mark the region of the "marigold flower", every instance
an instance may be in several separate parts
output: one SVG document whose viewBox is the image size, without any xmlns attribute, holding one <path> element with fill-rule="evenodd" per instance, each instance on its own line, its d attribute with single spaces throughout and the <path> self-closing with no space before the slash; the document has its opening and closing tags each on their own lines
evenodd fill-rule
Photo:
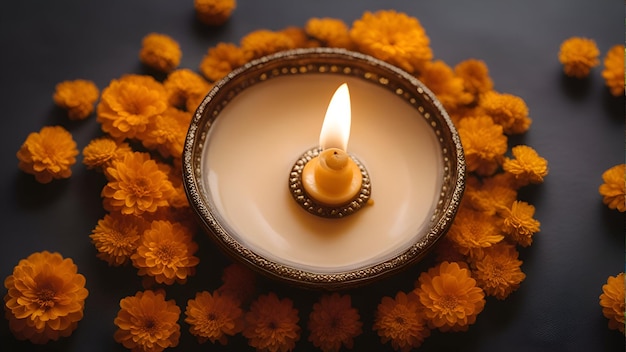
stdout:
<svg viewBox="0 0 626 352">
<path fill-rule="evenodd" d="M 252 298 L 256 289 L 256 274 L 241 264 L 237 263 L 232 263 L 223 269 L 222 277 L 221 278 L 223 283 L 217 290 L 223 295 L 228 295 L 237 299 L 242 304 L 247 304 Z"/>
<path fill-rule="evenodd" d="M 168 157 L 173 156 L 177 158 L 181 157 L 188 128 L 192 118 L 192 113 L 174 108 L 170 108 L 162 114 L 155 117 L 148 126 L 146 130 L 140 138 L 143 145 L 147 148 L 152 150 L 156 150 L 164 157 Z"/>
<path fill-rule="evenodd" d="M 454 75 L 454 71 L 444 62 L 440 60 L 426 63 L 420 73 L 419 78 L 437 97 L 440 101 L 447 109 L 452 110 L 469 103 L 473 101 L 473 96 L 465 90 L 463 79 Z"/>
<path fill-rule="evenodd" d="M 289 37 L 293 42 L 295 48 L 306 48 L 319 47 L 320 43 L 316 40 L 311 37 L 306 33 L 305 29 L 300 27 L 294 26 L 288 26 L 279 32 Z"/>
<path fill-rule="evenodd" d="M 71 135 L 66 129 L 60 126 L 47 126 L 42 128 L 39 132 L 30 133 L 18 151 L 16 155 L 19 161 L 18 166 L 23 172 L 34 175 L 36 180 L 41 183 L 48 183 L 55 179 L 69 178 L 72 174 L 71 167 L 76 163 L 76 157 L 79 153 L 76 144 Z"/>
<path fill-rule="evenodd" d="M 539 156 L 535 150 L 532 147 L 524 145 L 519 145 L 510 149 L 515 159 L 505 158 L 503 165 L 503 169 L 508 173 L 512 174 L 518 187 L 526 185 L 530 183 L 542 183 L 544 178 L 548 173 L 548 165 L 547 160 Z"/>
<path fill-rule="evenodd" d="M 525 275 L 521 270 L 522 261 L 518 259 L 518 253 L 515 246 L 502 242 L 491 247 L 483 249 L 481 258 L 474 258 L 472 265 L 473 268 L 472 273 L 478 284 L 484 291 L 487 295 L 494 296 L 499 300 L 503 300 L 519 287 L 521 282 L 525 279 Z"/>
<path fill-rule="evenodd" d="M 103 90 L 100 102 L 97 107 L 97 120 L 101 125 L 102 130 L 117 139 L 135 138 L 141 135 L 155 116 L 162 114 L 168 106 L 168 96 L 163 85 L 150 76 L 134 75 L 127 75 L 118 80 L 114 80 Z"/>
<path fill-rule="evenodd" d="M 397 66 L 410 73 L 419 72 L 426 62 L 432 59 L 433 55 L 430 46 L 430 41 L 424 29 L 418 19 L 393 10 L 382 10 L 375 13 L 365 12 L 362 17 L 354 22 L 349 34 L 359 51 L 375 57 Z"/>
<path fill-rule="evenodd" d="M 94 110 L 94 105 L 99 96 L 99 90 L 93 81 L 88 80 L 78 79 L 79 80 L 68 81 L 64 81 L 56 85 L 53 99 L 56 105 L 68 111 L 68 117 L 72 120 L 81 120 L 87 118 Z"/>
<path fill-rule="evenodd" d="M 199 68 L 204 77 L 211 81 L 218 81 L 224 77 L 233 70 L 243 65 L 247 60 L 243 50 L 239 47 L 231 43 L 218 43 L 215 47 L 209 48 L 208 52 L 202 59 Z"/>
<path fill-rule="evenodd" d="M 618 44 L 610 48 L 604 59 L 604 68 L 602 72 L 602 76 L 604 79 L 607 87 L 609 87 L 610 91 L 613 96 L 619 96 L 624 95 L 625 89 L 625 63 L 624 58 L 625 54 L 625 46 L 622 44 Z"/>
<path fill-rule="evenodd" d="M 480 116 L 476 117 L 467 117 L 460 120 L 458 128 L 458 132 L 464 149 L 468 171 L 487 176 L 493 174 L 499 166 L 503 157 L 507 150 L 507 137 L 503 134 L 503 130 L 502 126 L 495 124 L 489 116 Z"/>
<path fill-rule="evenodd" d="M 599 58 L 600 52 L 596 45 L 595 41 L 586 38 L 576 37 L 572 37 L 562 42 L 558 55 L 558 59 L 563 66 L 564 72 L 567 76 L 578 78 L 583 78 L 589 75 L 591 69 L 599 64 Z"/>
<path fill-rule="evenodd" d="M 606 284 L 602 286 L 603 293 L 599 296 L 603 314 L 608 320 L 608 325 L 610 329 L 617 330 L 625 334 L 625 318 L 626 314 L 625 299 L 625 275 L 623 272 L 615 276 L 609 276 Z"/>
<path fill-rule="evenodd" d="M 281 51 L 295 48 L 295 44 L 291 38 L 283 33 L 266 30 L 256 30 L 244 36 L 240 42 L 240 46 L 244 54 L 246 61 L 254 59 Z"/>
<path fill-rule="evenodd" d="M 97 257 L 105 261 L 112 266 L 119 266 L 129 261 L 131 256 L 136 250 L 139 244 L 140 237 L 148 224 L 140 217 L 118 213 L 109 213 L 99 220 L 90 237 L 98 252 Z"/>
<path fill-rule="evenodd" d="M 603 203 L 607 205 L 611 209 L 616 209 L 620 212 L 626 212 L 626 199 L 625 195 L 626 191 L 626 164 L 620 164 L 612 167 L 605 171 L 602 175 L 604 183 L 599 186 L 599 192 L 603 197 Z"/>
<path fill-rule="evenodd" d="M 534 206 L 522 201 L 514 201 L 510 208 L 506 208 L 502 213 L 503 218 L 504 218 L 502 230 L 511 239 L 524 247 L 531 245 L 533 235 L 540 230 L 540 222 L 533 218 L 535 210 Z"/>
<path fill-rule="evenodd" d="M 362 333 L 362 324 L 357 310 L 351 306 L 351 299 L 349 295 L 340 296 L 337 292 L 330 295 L 323 295 L 318 302 L 313 305 L 313 309 L 309 316 L 308 328 L 311 333 L 308 340 L 323 351 L 339 351 L 343 345 L 350 350 L 353 346 L 353 338 Z"/>
<path fill-rule="evenodd" d="M 188 276 L 195 275 L 195 267 L 199 263 L 199 259 L 193 255 L 197 251 L 198 247 L 193 240 L 193 234 L 185 227 L 177 223 L 173 223 L 163 220 L 158 220 L 151 223 L 150 228 L 145 230 L 135 253 L 131 255 L 132 262 L 135 267 L 139 269 L 137 274 L 142 276 L 147 275 L 154 278 L 157 283 L 163 283 L 169 285 L 173 284 L 174 282 L 185 283 Z"/>
<path fill-rule="evenodd" d="M 468 59 L 457 64 L 454 68 L 455 74 L 462 79 L 465 90 L 471 94 L 476 98 L 481 94 L 489 91 L 493 89 L 493 82 L 489 74 L 487 65 L 483 61 L 475 59 Z"/>
<path fill-rule="evenodd" d="M 202 76 L 188 69 L 181 69 L 173 71 L 169 74 L 163 83 L 163 85 L 169 96 L 169 101 L 170 105 L 180 108 L 186 108 L 188 100 L 199 96 L 203 98 L 208 92 L 211 86 Z"/>
<path fill-rule="evenodd" d="M 194 0 L 194 9 L 195 9 L 197 18 L 203 23 L 210 26 L 218 26 L 224 24 L 230 17 L 236 6 L 236 0 Z"/>
<path fill-rule="evenodd" d="M 448 238 L 459 246 L 459 251 L 465 255 L 469 254 L 473 251 L 492 246 L 505 238 L 500 234 L 497 225 L 497 218 L 474 210 L 463 205 L 459 210 L 451 227 L 447 235 Z"/>
<path fill-rule="evenodd" d="M 211 293 L 204 291 L 196 294 L 195 298 L 188 300 L 185 313 L 186 315 L 185 322 L 190 325 L 190 331 L 192 335 L 196 336 L 199 342 L 203 343 L 209 340 L 213 343 L 218 341 L 224 346 L 227 342 L 227 336 L 233 336 L 243 330 L 243 312 L 235 298 L 226 295 L 222 295 L 218 292 Z"/>
<path fill-rule="evenodd" d="M 34 253 L 21 260 L 4 282 L 7 293 L 4 297 L 6 317 L 9 321 L 9 327 L 15 337 L 21 340 L 29 339 L 32 343 L 41 344 L 63 337 L 69 336 L 76 328 L 83 315 L 84 302 L 88 295 L 88 291 L 85 287 L 85 277 L 77 272 L 77 267 L 70 258 L 64 258 L 58 253 L 44 251 Z"/>
<path fill-rule="evenodd" d="M 154 212 L 160 207 L 164 207 L 169 205 L 167 200 L 173 191 L 173 187 L 166 173 L 161 170 L 155 161 L 150 158 L 149 154 L 137 152 L 125 154 L 123 159 L 114 163 L 105 170 L 109 181 L 102 190 L 101 194 L 104 198 L 104 208 L 109 211 L 119 211 L 124 214 L 141 215 L 145 212 Z"/>
<path fill-rule="evenodd" d="M 243 331 L 243 335 L 248 339 L 249 345 L 260 351 L 279 351 L 284 352 L 293 350 L 297 341 L 299 340 L 301 329 L 298 324 L 299 319 L 297 310 L 293 308 L 293 303 L 289 298 L 280 299 L 272 292 L 268 294 L 260 296 L 250 305 L 250 311 L 246 313 L 245 317 L 246 325 Z"/>
<path fill-rule="evenodd" d="M 179 344 L 180 326 L 177 322 L 181 311 L 173 299 L 166 301 L 164 293 L 147 290 L 138 292 L 133 296 L 129 296 L 120 300 L 120 309 L 113 323 L 118 327 L 114 334 L 114 340 L 133 352 L 158 352 L 170 347 L 175 347 Z"/>
<path fill-rule="evenodd" d="M 509 134 L 520 134 L 526 132 L 533 121 L 528 116 L 528 108 L 524 100 L 519 97 L 509 94 L 490 91 L 481 95 L 479 105 L 488 116 L 492 117 L 493 121 L 503 127 L 504 133 Z"/>
<path fill-rule="evenodd" d="M 107 137 L 95 138 L 87 144 L 82 152 L 83 158 L 83 164 L 87 166 L 88 169 L 96 169 L 102 171 L 111 166 L 113 162 L 123 159 L 124 155 L 133 151 L 128 144 L 123 142 L 119 142 Z"/>
<path fill-rule="evenodd" d="M 430 336 L 430 329 L 426 325 L 424 317 L 421 312 L 422 308 L 420 304 L 419 299 L 413 292 L 407 294 L 403 292 L 398 292 L 394 298 L 390 297 L 383 297 L 377 308 L 373 330 L 377 331 L 383 343 L 391 342 L 392 347 L 396 350 L 407 351 L 418 347 L 422 344 L 426 337 Z"/>
<path fill-rule="evenodd" d="M 456 262 L 443 262 L 421 274 L 414 290 L 424 308 L 423 312 L 427 319 L 430 326 L 438 328 L 442 331 L 464 331 L 475 322 L 477 315 L 483 310 L 485 303 L 483 290 L 476 285 L 476 280 L 472 278 L 469 269 L 462 267 Z"/>
<path fill-rule="evenodd" d="M 503 172 L 492 177 L 486 178 L 479 182 L 475 177 L 469 177 L 463 198 L 463 202 L 467 205 L 476 210 L 484 213 L 488 215 L 495 215 L 504 209 L 508 208 L 517 198 L 517 192 L 507 179 Z"/>
<path fill-rule="evenodd" d="M 156 33 L 150 33 L 143 38 L 142 43 L 142 47 L 139 54 L 140 61 L 145 65 L 161 72 L 170 72 L 176 68 L 180 63 L 182 52 L 178 43 L 178 42 L 168 35 Z"/>
<path fill-rule="evenodd" d="M 342 20 L 333 18 L 311 18 L 306 22 L 304 29 L 307 35 L 316 39 L 324 46 L 350 49 L 354 46 L 350 36 L 348 26 Z"/>
</svg>

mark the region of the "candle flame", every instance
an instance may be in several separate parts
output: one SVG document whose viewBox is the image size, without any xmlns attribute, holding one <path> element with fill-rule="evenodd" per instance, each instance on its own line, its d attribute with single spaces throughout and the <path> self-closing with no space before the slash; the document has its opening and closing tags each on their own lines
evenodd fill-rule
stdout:
<svg viewBox="0 0 626 352">
<path fill-rule="evenodd" d="M 329 104 L 322 127 L 320 134 L 320 146 L 323 150 L 329 148 L 338 148 L 346 152 L 350 134 L 351 122 L 351 109 L 349 89 L 347 83 L 343 83 L 335 92 Z"/>
</svg>

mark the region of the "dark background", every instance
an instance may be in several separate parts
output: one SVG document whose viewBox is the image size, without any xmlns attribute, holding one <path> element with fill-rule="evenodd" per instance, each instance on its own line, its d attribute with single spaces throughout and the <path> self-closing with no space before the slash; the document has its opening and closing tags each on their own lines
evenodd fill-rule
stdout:
<svg viewBox="0 0 626 352">
<path fill-rule="evenodd" d="M 134 267 L 110 268 L 95 256 L 96 252 L 88 236 L 103 213 L 99 194 L 103 183 L 101 176 L 84 168 L 79 157 L 71 178 L 41 185 L 18 170 L 15 154 L 29 133 L 48 125 L 62 124 L 73 134 L 80 150 L 100 132 L 94 116 L 83 122 L 70 122 L 51 100 L 57 82 L 80 78 L 93 80 L 101 89 L 124 73 L 146 73 L 137 58 L 143 36 L 151 32 L 167 33 L 180 43 L 183 53 L 181 67 L 196 70 L 207 49 L 221 41 L 238 43 L 241 37 L 256 29 L 278 30 L 290 25 L 303 26 L 310 17 L 336 17 L 350 24 L 367 10 L 396 9 L 418 18 L 428 34 L 436 58 L 452 66 L 470 57 L 485 60 L 498 91 L 521 96 L 529 107 L 533 125 L 524 136 L 510 139 L 510 144 L 527 143 L 549 161 L 550 172 L 544 184 L 524 190 L 520 198 L 536 206 L 541 228 L 531 247 L 520 251 L 527 277 L 519 289 L 503 302 L 488 298 L 487 306 L 467 333 L 433 333 L 420 348 L 424 351 L 624 351 L 624 335 L 609 329 L 598 302 L 606 278 L 624 270 L 624 215 L 603 205 L 597 190 L 604 170 L 624 162 L 624 98 L 611 97 L 601 77 L 601 67 L 595 67 L 587 80 L 566 79 L 557 58 L 560 42 L 574 35 L 595 39 L 603 57 L 611 46 L 624 42 L 624 15 L 622 3 L 615 0 L 486 1 L 346 1 L 240 0 L 231 20 L 221 28 L 207 28 L 195 20 L 192 0 L 178 1 L 155 0 L 109 1 L 61 0 L 4 2 L 0 14 L 0 158 L 3 166 L 0 170 L 0 278 L 8 277 L 19 260 L 38 250 L 56 251 L 73 259 L 87 279 L 88 296 L 83 319 L 71 337 L 39 347 L 13 339 L 5 319 L 0 319 L 0 348 L 4 351 L 123 351 L 123 347 L 112 340 L 119 299 L 142 289 Z M 364 334 L 355 339 L 355 350 L 388 350 L 371 330 L 374 311 L 382 296 L 412 289 L 414 280 L 431 264 L 421 263 L 403 274 L 350 292 L 364 322 Z M 198 290 L 214 290 L 220 283 L 221 268 L 228 263 L 205 235 L 196 236 L 201 248 L 198 274 L 185 285 L 167 287 L 168 298 L 175 298 L 182 310 Z M 287 287 L 271 281 L 259 280 L 259 293 L 275 290 L 281 297 L 291 297 L 300 312 L 302 328 L 319 293 Z M 226 347 L 196 344 L 181 316 L 182 343 L 173 350 L 242 350 L 248 343 L 240 336 Z M 312 350 L 305 328 L 296 350 Z"/>
</svg>

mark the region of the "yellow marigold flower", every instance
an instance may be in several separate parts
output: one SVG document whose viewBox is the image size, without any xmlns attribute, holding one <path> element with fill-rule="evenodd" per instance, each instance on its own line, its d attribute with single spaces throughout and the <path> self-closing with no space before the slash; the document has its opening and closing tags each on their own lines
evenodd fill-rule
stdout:
<svg viewBox="0 0 626 352">
<path fill-rule="evenodd" d="M 502 229 L 505 234 L 514 241 L 524 247 L 531 245 L 533 235 L 540 231 L 540 222 L 533 218 L 535 210 L 534 206 L 522 201 L 514 201 L 510 208 L 506 208 L 502 213 L 504 220 Z"/>
<path fill-rule="evenodd" d="M 182 52 L 177 41 L 176 41 L 168 35 L 156 33 L 150 33 L 143 38 L 142 42 L 142 46 L 139 54 L 139 58 L 142 63 L 147 66 L 161 72 L 170 72 L 176 68 L 180 63 Z"/>
<path fill-rule="evenodd" d="M 194 0 L 194 9 L 195 9 L 197 18 L 203 23 L 210 26 L 218 26 L 224 24 L 230 17 L 236 6 L 236 0 Z"/>
<path fill-rule="evenodd" d="M 494 296 L 499 300 L 503 300 L 519 287 L 521 282 L 525 279 L 525 275 L 521 270 L 522 261 L 518 259 L 518 253 L 515 246 L 502 242 L 491 247 L 483 249 L 481 258 L 474 258 L 472 265 L 473 268 L 472 273 L 478 284 L 484 291 L 487 295 Z"/>
<path fill-rule="evenodd" d="M 343 48 L 350 49 L 354 46 L 350 36 L 348 26 L 342 20 L 333 18 L 311 18 L 306 22 L 304 29 L 307 35 L 314 38 L 320 42 L 321 42 L 322 46 Z"/>
<path fill-rule="evenodd" d="M 620 212 L 626 212 L 626 202 L 625 198 L 626 188 L 626 164 L 620 164 L 612 167 L 607 170 L 602 174 L 603 184 L 599 186 L 599 192 L 603 197 L 603 203 L 607 205 L 611 209 L 616 209 Z"/>
<path fill-rule="evenodd" d="M 232 263 L 223 269 L 221 279 L 223 283 L 217 290 L 223 295 L 228 295 L 237 299 L 242 304 L 246 304 L 250 302 L 254 295 L 256 290 L 256 274 L 242 264 L 236 263 Z"/>
<path fill-rule="evenodd" d="M 487 65 L 483 61 L 475 59 L 468 59 L 457 64 L 454 68 L 455 74 L 462 79 L 465 90 L 471 94 L 476 98 L 481 94 L 489 91 L 493 89 L 494 84 L 489 74 Z"/>
<path fill-rule="evenodd" d="M 67 110 L 69 118 L 73 120 L 81 120 L 87 118 L 94 110 L 94 105 L 99 96 L 99 90 L 93 81 L 88 80 L 78 79 L 79 80 L 68 81 L 64 81 L 56 85 L 53 99 L 56 105 Z"/>
<path fill-rule="evenodd" d="M 294 26 L 289 26 L 279 31 L 289 37 L 293 42 L 295 48 L 306 48 L 319 47 L 320 43 L 314 39 L 313 39 L 306 33 L 305 29 L 300 27 Z"/>
<path fill-rule="evenodd" d="M 430 46 L 430 41 L 424 29 L 416 18 L 410 17 L 403 13 L 392 10 L 382 10 L 375 13 L 365 12 L 362 17 L 354 22 L 349 34 L 359 51 L 375 57 L 397 66 L 410 73 L 419 72 L 426 62 L 432 59 L 433 55 Z"/>
<path fill-rule="evenodd" d="M 423 312 L 430 326 L 437 328 L 441 331 L 464 331 L 475 322 L 477 315 L 483 310 L 485 303 L 483 290 L 476 285 L 476 280 L 471 277 L 470 270 L 454 262 L 443 262 L 421 274 L 414 290 L 424 308 Z"/>
<path fill-rule="evenodd" d="M 195 298 L 188 300 L 185 313 L 186 315 L 185 322 L 190 325 L 190 333 L 196 337 L 201 344 L 208 340 L 214 343 L 218 340 L 222 345 L 226 345 L 228 336 L 233 336 L 243 330 L 243 312 L 235 298 L 226 295 L 222 295 L 218 292 L 211 293 L 204 291 L 196 294 Z"/>
<path fill-rule="evenodd" d="M 172 72 L 168 75 L 163 84 L 169 96 L 169 101 L 170 105 L 180 108 L 186 108 L 188 100 L 197 96 L 204 97 L 210 89 L 211 85 L 200 75 L 189 69 L 180 69 Z"/>
<path fill-rule="evenodd" d="M 620 45 L 616 45 L 610 48 L 604 59 L 604 68 L 602 72 L 602 76 L 604 79 L 607 87 L 609 87 L 610 91 L 613 96 L 619 96 L 624 95 L 625 89 L 625 63 L 624 58 L 625 54 L 625 46 L 621 43 Z"/>
<path fill-rule="evenodd" d="M 133 351 L 142 352 L 152 351 L 159 352 L 171 347 L 175 347 L 179 344 L 180 326 L 177 322 L 181 311 L 173 299 L 166 302 L 164 292 L 138 291 L 134 296 L 129 296 L 120 300 L 120 309 L 113 323 L 118 327 L 114 334 L 115 342 L 121 343 L 124 347 Z"/>
<path fill-rule="evenodd" d="M 244 36 L 240 42 L 240 46 L 243 51 L 246 61 L 254 59 L 281 51 L 295 48 L 295 44 L 291 38 L 283 33 L 266 30 L 256 30 Z"/>
<path fill-rule="evenodd" d="M 293 350 L 298 339 L 299 341 L 301 329 L 298 324 L 299 319 L 298 312 L 293 306 L 293 302 L 289 298 L 279 299 L 272 291 L 269 294 L 260 296 L 250 305 L 250 311 L 246 313 L 245 317 L 246 325 L 242 333 L 248 340 L 249 345 L 261 351 L 279 351 L 284 352 Z"/>
<path fill-rule="evenodd" d="M 141 215 L 145 212 L 154 212 L 160 207 L 164 207 L 169 205 L 167 200 L 173 191 L 173 187 L 165 172 L 161 171 L 155 161 L 151 159 L 149 155 L 145 153 L 134 152 L 125 155 L 122 160 L 116 162 L 106 170 L 109 180 L 103 189 L 101 193 L 104 198 L 105 209 L 109 211 L 120 211 L 124 214 Z"/>
<path fill-rule="evenodd" d="M 548 175 L 548 165 L 547 160 L 539 156 L 535 150 L 532 147 L 524 145 L 519 145 L 512 148 L 511 151 L 514 157 L 513 159 L 505 158 L 502 167 L 507 173 L 512 174 L 518 187 L 533 183 L 535 184 L 543 182 L 543 178 Z"/>
<path fill-rule="evenodd" d="M 111 166 L 114 161 L 121 160 L 125 154 L 133 152 L 128 143 L 119 142 L 107 137 L 100 137 L 102 138 L 97 138 L 89 142 L 82 151 L 83 159 L 83 164 L 87 166 L 90 169 L 95 169 L 103 171 L 108 167 Z"/>
<path fill-rule="evenodd" d="M 507 150 L 507 137 L 504 135 L 502 126 L 495 124 L 489 116 L 480 116 L 476 117 L 467 117 L 460 120 L 458 128 L 458 132 L 464 149 L 468 171 L 487 176 L 493 174 L 499 166 Z"/>
<path fill-rule="evenodd" d="M 468 205 L 474 209 L 489 215 L 495 215 L 499 212 L 509 207 L 517 198 L 517 191 L 503 175 L 507 175 L 501 173 L 489 178 L 485 178 L 480 182 L 474 177 L 469 177 L 468 180 L 473 182 L 466 182 L 466 187 L 463 200 Z"/>
<path fill-rule="evenodd" d="M 147 148 L 152 150 L 156 150 L 164 157 L 173 156 L 177 158 L 182 157 L 182 152 L 188 128 L 192 118 L 192 113 L 172 108 L 170 108 L 162 114 L 155 117 L 140 138 L 143 145 Z"/>
<path fill-rule="evenodd" d="M 625 318 L 626 314 L 625 299 L 625 275 L 623 272 L 615 276 L 609 276 L 606 284 L 602 286 L 603 293 L 599 296 L 603 314 L 608 320 L 608 325 L 610 329 L 617 330 L 625 334 Z"/>
<path fill-rule="evenodd" d="M 34 175 L 36 180 L 41 183 L 48 183 L 55 179 L 69 178 L 72 174 L 71 167 L 76 163 L 76 157 L 79 153 L 76 144 L 71 134 L 64 128 L 60 126 L 47 126 L 42 128 L 39 132 L 30 133 L 18 151 L 16 155 L 19 161 L 18 166 L 23 172 Z"/>
<path fill-rule="evenodd" d="M 112 266 L 119 266 L 129 261 L 131 256 L 136 250 L 139 244 L 140 237 L 147 226 L 146 222 L 140 217 L 129 215 L 123 215 L 119 213 L 106 214 L 103 218 L 99 220 L 90 237 L 98 252 L 97 257 L 105 261 Z"/>
<path fill-rule="evenodd" d="M 15 337 L 21 340 L 29 340 L 33 343 L 40 344 L 63 337 L 69 336 L 76 328 L 83 315 L 84 302 L 88 295 L 88 291 L 85 287 L 85 277 L 77 272 L 77 267 L 70 258 L 64 258 L 58 253 L 44 251 L 34 253 L 21 260 L 10 275 L 4 281 L 4 286 L 8 291 L 4 297 L 6 317 L 9 321 L 9 327 Z"/>
<path fill-rule="evenodd" d="M 421 313 L 421 306 L 418 297 L 412 292 L 407 294 L 403 292 L 398 292 L 394 298 L 390 297 L 383 297 L 377 308 L 373 330 L 377 331 L 383 343 L 391 342 L 393 349 L 403 351 L 407 351 L 420 347 L 426 337 L 430 336 L 430 330 L 426 325 L 423 315 Z"/>
<path fill-rule="evenodd" d="M 583 78 L 589 75 L 591 69 L 599 64 L 599 58 L 600 52 L 594 40 L 578 37 L 572 37 L 562 42 L 558 55 L 558 59 L 563 66 L 564 72 L 567 76 L 578 78 Z"/>
<path fill-rule="evenodd" d="M 418 78 L 437 96 L 440 101 L 447 109 L 452 110 L 472 102 L 473 96 L 465 90 L 463 79 L 454 75 L 454 71 L 444 62 L 440 60 L 425 64 Z"/>
<path fill-rule="evenodd" d="M 243 65 L 247 60 L 243 50 L 239 47 L 231 43 L 219 43 L 214 47 L 210 48 L 201 61 L 199 68 L 204 77 L 211 81 L 218 81 L 224 77 L 233 70 Z"/>
<path fill-rule="evenodd" d="M 127 75 L 118 80 L 113 80 L 103 91 L 100 102 L 97 108 L 97 120 L 101 125 L 102 130 L 117 139 L 135 138 L 144 133 L 152 119 L 164 112 L 168 106 L 168 96 L 163 85 L 150 76 L 132 75 Z"/>
<path fill-rule="evenodd" d="M 313 309 L 309 316 L 308 327 L 311 333 L 308 340 L 323 351 L 339 351 L 343 345 L 348 349 L 352 349 L 353 345 L 353 339 L 362 333 L 362 325 L 358 311 L 351 304 L 351 299 L 349 295 L 340 296 L 337 292 L 330 295 L 323 295 L 318 302 L 313 305 Z"/>
<path fill-rule="evenodd" d="M 529 111 L 527 106 L 523 99 L 514 95 L 490 91 L 481 95 L 479 105 L 488 116 L 492 117 L 495 123 L 501 125 L 505 134 L 520 134 L 526 132 L 533 121 L 528 116 Z"/>
<path fill-rule="evenodd" d="M 494 245 L 504 239 L 504 236 L 500 234 L 497 225 L 497 218 L 474 210 L 463 205 L 459 210 L 451 227 L 447 235 L 450 240 L 458 245 L 461 253 L 467 255 L 474 251 Z"/>
<path fill-rule="evenodd" d="M 139 269 L 137 274 L 142 276 L 147 275 L 154 278 L 157 283 L 163 283 L 169 285 L 173 284 L 174 282 L 185 283 L 188 276 L 195 275 L 195 267 L 199 263 L 199 259 L 193 255 L 197 251 L 198 246 L 193 240 L 193 234 L 185 227 L 180 224 L 167 221 L 153 221 L 148 229 L 144 231 L 139 245 L 136 251 L 131 257 L 134 266 Z"/>
</svg>

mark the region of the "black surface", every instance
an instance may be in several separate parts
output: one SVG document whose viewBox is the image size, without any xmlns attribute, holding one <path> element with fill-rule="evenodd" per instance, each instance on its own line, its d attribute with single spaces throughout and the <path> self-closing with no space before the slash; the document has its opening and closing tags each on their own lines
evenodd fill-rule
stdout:
<svg viewBox="0 0 626 352">
<path fill-rule="evenodd" d="M 595 68 L 588 79 L 578 81 L 565 78 L 556 56 L 561 42 L 572 35 L 595 39 L 603 56 L 610 47 L 624 42 L 623 4 L 615 0 L 487 1 L 345 1 L 241 0 L 228 25 L 212 30 L 194 21 L 193 1 L 140 0 L 99 2 L 78 0 L 4 2 L 0 13 L 0 94 L 1 116 L 0 227 L 0 277 L 7 277 L 19 260 L 36 251 L 51 250 L 73 258 L 86 278 L 90 294 L 86 302 L 84 319 L 71 337 L 41 347 L 14 340 L 5 320 L 0 318 L 0 348 L 4 351 L 123 351 L 123 347 L 112 340 L 119 299 L 142 289 L 134 268 L 110 268 L 97 257 L 88 236 L 103 212 L 99 194 L 103 182 L 100 176 L 77 163 L 72 178 L 42 186 L 18 170 L 15 154 L 28 134 L 46 125 L 61 124 L 71 131 L 81 150 L 99 131 L 94 116 L 83 122 L 69 122 L 51 100 L 55 84 L 64 80 L 82 78 L 94 80 L 101 89 L 124 73 L 145 73 L 137 58 L 142 37 L 151 32 L 167 33 L 179 42 L 183 51 L 182 67 L 196 70 L 207 49 L 221 41 L 237 43 L 242 36 L 256 29 L 281 29 L 290 25 L 303 26 L 310 17 L 337 17 L 350 24 L 367 10 L 395 8 L 418 18 L 427 31 L 435 57 L 453 65 L 469 57 L 486 61 L 497 91 L 518 95 L 527 102 L 533 122 L 529 133 L 510 141 L 530 145 L 549 161 L 550 173 L 542 185 L 525 190 L 521 197 L 537 207 L 536 217 L 543 225 L 532 246 L 521 251 L 526 277 L 520 288 L 505 301 L 488 300 L 486 308 L 466 333 L 435 333 L 424 342 L 422 351 L 624 351 L 624 335 L 608 329 L 597 299 L 608 276 L 624 270 L 624 215 L 605 208 L 597 191 L 603 171 L 624 161 L 624 99 L 610 96 L 600 75 L 601 67 Z M 373 313 L 382 295 L 393 295 L 399 290 L 409 290 L 425 265 L 416 266 L 400 276 L 350 292 L 364 322 L 364 334 L 355 339 L 355 350 L 386 350 L 371 331 Z M 197 276 L 186 285 L 168 287 L 168 297 L 176 298 L 181 309 L 197 290 L 214 290 L 219 283 L 220 271 L 226 260 L 212 248 L 207 236 L 198 236 L 201 260 Z M 300 314 L 302 327 L 320 293 L 290 288 L 264 280 L 260 291 L 274 290 L 282 297 L 293 297 Z M 181 319 L 182 339 L 176 350 L 243 350 L 247 342 L 240 336 L 225 348 L 208 344 L 198 345 Z M 296 350 L 310 350 L 305 331 Z"/>
</svg>

